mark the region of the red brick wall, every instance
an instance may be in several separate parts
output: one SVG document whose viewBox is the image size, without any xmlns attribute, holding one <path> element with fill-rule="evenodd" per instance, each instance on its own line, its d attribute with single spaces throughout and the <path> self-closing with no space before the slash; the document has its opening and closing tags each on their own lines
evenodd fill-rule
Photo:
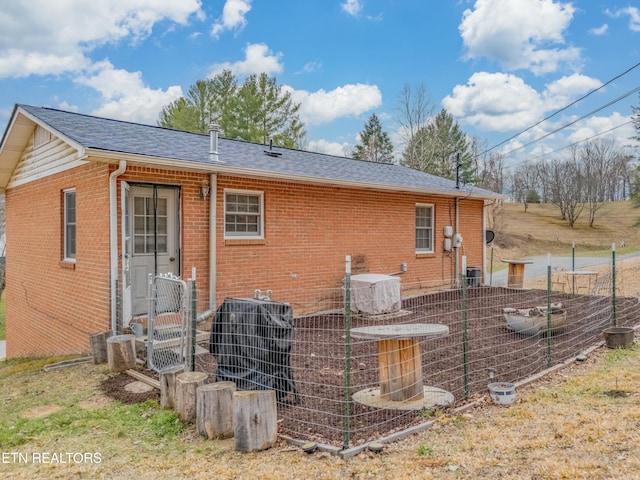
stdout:
<svg viewBox="0 0 640 480">
<path fill-rule="evenodd" d="M 342 286 L 345 256 L 364 256 L 364 268 L 371 273 L 399 272 L 401 263 L 407 263 L 408 271 L 401 276 L 404 287 L 451 284 L 454 254 L 443 253 L 443 226 L 455 226 L 455 201 L 447 198 L 367 191 L 338 187 L 313 186 L 282 182 L 270 182 L 219 175 L 217 189 L 217 302 L 229 294 L 251 296 L 254 289 L 273 290 L 275 299 L 284 301 L 288 291 L 305 291 L 306 298 L 315 295 L 312 289 Z M 89 335 L 110 329 L 109 205 L 109 175 L 116 167 L 103 164 L 92 164 L 7 190 L 7 357 L 18 357 L 87 352 Z M 196 266 L 200 310 L 207 308 L 209 281 L 209 201 L 200 198 L 200 186 L 210 178 L 206 174 L 171 172 L 150 168 L 130 167 L 118 180 L 180 186 L 182 231 L 182 278 L 188 278 Z M 265 239 L 260 241 L 224 240 L 224 188 L 264 191 Z M 468 266 L 482 266 L 482 201 L 461 200 L 459 223 L 464 240 L 460 255 L 466 255 Z M 77 259 L 75 265 L 62 263 L 62 190 L 75 187 L 77 198 Z M 415 203 L 433 204 L 435 209 L 435 253 L 417 255 L 415 251 Z M 120 189 L 118 184 L 118 231 L 120 227 Z"/>
<path fill-rule="evenodd" d="M 455 254 L 443 254 L 443 226 L 448 225 L 455 226 L 455 200 L 441 197 L 375 192 L 337 187 L 312 186 L 280 182 L 269 182 L 220 176 L 218 180 L 217 273 L 218 300 L 226 292 L 244 292 L 250 295 L 255 289 L 279 291 L 341 286 L 345 267 L 345 256 L 365 255 L 365 267 L 371 273 L 390 273 L 399 271 L 401 263 L 407 263 L 408 269 L 402 276 L 403 285 L 421 284 L 425 286 L 451 282 Z M 265 225 L 264 241 L 224 240 L 223 205 L 225 188 L 264 191 Z M 467 266 L 482 266 L 482 200 L 461 200 L 459 226 L 464 240 L 460 255 L 467 255 Z M 435 209 L 435 250 L 433 254 L 415 254 L 415 209 L 416 203 L 433 204 Z"/>
<path fill-rule="evenodd" d="M 108 229 L 109 225 L 108 182 L 108 166 L 91 164 L 7 190 L 6 194 L 7 268 L 6 312 L 8 357 L 38 356 L 88 351 L 88 335 L 108 329 L 110 288 L 109 283 Z M 63 263 L 63 189 L 75 188 L 77 203 L 77 263 Z"/>
</svg>

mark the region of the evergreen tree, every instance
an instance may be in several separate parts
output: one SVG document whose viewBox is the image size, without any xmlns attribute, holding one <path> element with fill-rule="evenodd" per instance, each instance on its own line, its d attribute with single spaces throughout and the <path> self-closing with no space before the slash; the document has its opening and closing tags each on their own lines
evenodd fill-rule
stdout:
<svg viewBox="0 0 640 480">
<path fill-rule="evenodd" d="M 237 138 L 253 142 L 267 143 L 271 138 L 276 145 L 292 148 L 302 148 L 306 133 L 298 114 L 300 105 L 294 103 L 289 92 L 283 92 L 282 87 L 278 86 L 275 78 L 270 78 L 264 73 L 257 75 L 250 75 L 240 87 L 236 78 L 230 70 L 225 70 L 210 79 L 197 81 L 190 87 L 186 96 L 164 106 L 159 116 L 158 124 L 163 127 L 199 133 L 208 133 L 210 121 L 220 125 L 223 137 Z"/>
<path fill-rule="evenodd" d="M 278 86 L 275 79 L 263 73 L 259 75 L 250 75 L 239 90 L 235 107 L 233 111 L 232 136 L 266 144 L 272 139 L 275 144 L 291 148 L 301 147 L 306 133 L 298 114 L 300 105 L 293 102 L 290 92 L 283 92 L 282 87 Z"/>
<path fill-rule="evenodd" d="M 464 183 L 475 183 L 475 171 L 471 147 L 471 143 L 466 135 L 460 128 L 458 124 L 446 110 L 442 109 L 431 122 L 419 130 L 403 154 L 405 163 L 409 157 L 413 158 L 413 164 L 421 171 L 453 180 L 457 178 Z M 416 152 L 420 152 L 421 156 L 418 160 L 414 158 Z"/>
<path fill-rule="evenodd" d="M 363 160 L 367 160 L 382 163 L 393 163 L 393 146 L 387 133 L 383 132 L 381 123 L 374 112 L 365 125 L 364 129 L 360 134 L 360 142 L 356 145 L 355 149 L 352 153 L 353 158 Z"/>
</svg>

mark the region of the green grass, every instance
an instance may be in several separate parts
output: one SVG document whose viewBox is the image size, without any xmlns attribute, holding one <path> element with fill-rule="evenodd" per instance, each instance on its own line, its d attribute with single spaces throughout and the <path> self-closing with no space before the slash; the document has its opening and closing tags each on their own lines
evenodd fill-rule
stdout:
<svg viewBox="0 0 640 480">
<path fill-rule="evenodd" d="M 418 445 L 417 452 L 418 456 L 421 457 L 427 456 L 430 457 L 434 456 L 434 450 L 432 446 L 422 443 Z"/>
<path fill-rule="evenodd" d="M 185 427 L 175 412 L 161 409 L 156 402 L 150 401 L 142 404 L 128 405 L 116 403 L 108 407 L 95 410 L 84 410 L 74 405 L 70 405 L 44 418 L 29 419 L 20 417 L 17 410 L 11 415 L 5 415 L 0 424 L 0 446 L 6 450 L 38 440 L 48 441 L 61 436 L 77 437 L 88 432 L 108 432 L 109 436 L 118 438 L 143 439 L 149 442 L 156 443 L 164 439 L 174 439 Z"/>
<path fill-rule="evenodd" d="M 87 448 L 91 451 L 99 451 L 114 458 L 123 453 L 116 451 L 126 445 L 130 448 L 160 448 L 160 444 L 169 450 L 181 448 L 186 426 L 175 411 L 161 408 L 156 400 L 137 404 L 124 404 L 117 401 L 105 404 L 82 405 L 100 394 L 100 383 L 112 374 L 102 367 L 87 363 L 48 372 L 43 371 L 43 366 L 66 359 L 63 356 L 35 359 L 14 359 L 0 363 L 0 383 L 4 386 L 0 393 L 0 451 L 11 451 L 37 449 L 39 445 L 57 445 L 62 441 L 67 449 Z M 37 413 L 38 409 L 51 410 L 44 416 Z"/>
</svg>

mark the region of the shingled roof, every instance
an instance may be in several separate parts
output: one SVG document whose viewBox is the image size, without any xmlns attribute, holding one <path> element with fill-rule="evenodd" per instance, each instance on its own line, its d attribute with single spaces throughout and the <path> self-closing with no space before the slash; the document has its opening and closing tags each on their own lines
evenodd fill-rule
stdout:
<svg viewBox="0 0 640 480">
<path fill-rule="evenodd" d="M 210 136 L 63 111 L 50 108 L 16 105 L 12 118 L 0 144 L 0 156 L 15 117 L 21 112 L 87 151 L 97 155 L 101 152 L 126 156 L 136 156 L 140 161 L 152 164 L 161 160 L 206 172 L 253 176 L 298 181 L 400 191 L 407 191 L 450 196 L 490 199 L 500 198 L 499 194 L 467 185 L 461 185 L 458 190 L 454 181 L 417 171 L 403 166 L 365 161 L 300 150 L 273 147 L 278 156 L 265 155 L 268 146 L 243 141 L 220 138 L 218 145 L 218 163 L 209 158 Z"/>
</svg>

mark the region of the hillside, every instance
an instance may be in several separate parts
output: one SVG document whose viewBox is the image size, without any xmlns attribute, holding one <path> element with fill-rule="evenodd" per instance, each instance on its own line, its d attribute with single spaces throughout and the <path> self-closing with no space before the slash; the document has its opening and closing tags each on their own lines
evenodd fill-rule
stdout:
<svg viewBox="0 0 640 480">
<path fill-rule="evenodd" d="M 546 204 L 531 204 L 525 214 L 523 204 L 505 203 L 496 207 L 489 207 L 488 218 L 488 228 L 493 229 L 496 235 L 493 245 L 496 258 L 518 258 L 549 253 L 557 255 L 570 255 L 573 241 L 575 245 L 577 255 L 596 255 L 610 251 L 612 242 L 616 244 L 616 251 L 621 254 L 640 250 L 640 227 L 634 226 L 640 218 L 640 209 L 634 208 L 629 200 L 624 202 L 611 202 L 603 205 L 596 215 L 596 220 L 593 227 L 588 226 L 588 212 L 584 211 L 573 228 L 569 227 L 566 221 L 561 220 L 558 207 Z"/>
</svg>

